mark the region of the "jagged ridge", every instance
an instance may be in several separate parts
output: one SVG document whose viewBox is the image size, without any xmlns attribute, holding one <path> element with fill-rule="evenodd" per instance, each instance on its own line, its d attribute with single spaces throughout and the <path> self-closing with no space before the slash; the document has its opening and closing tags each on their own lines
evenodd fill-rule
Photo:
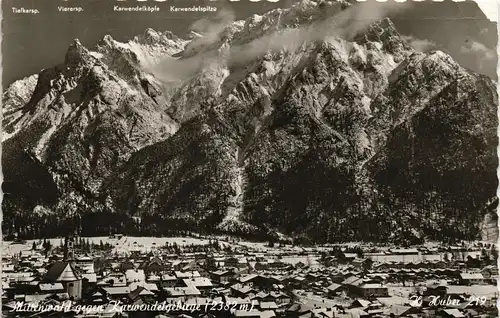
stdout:
<svg viewBox="0 0 500 318">
<path fill-rule="evenodd" d="M 105 36 L 93 53 L 76 41 L 68 50 L 65 63 L 15 84 L 4 95 L 4 155 L 6 181 L 5 190 L 17 189 L 15 197 L 6 200 L 6 228 L 27 235 L 39 234 L 47 229 L 21 230 L 19 217 L 43 206 L 61 219 L 80 223 L 88 235 L 116 229 L 159 236 L 177 228 L 210 232 L 216 230 L 246 235 L 259 235 L 277 232 L 323 241 L 360 240 L 417 242 L 423 239 L 477 238 L 482 218 L 490 216 L 484 206 L 496 193 L 496 92 L 492 81 L 464 69 L 443 52 L 417 53 L 403 40 L 387 18 L 355 31 L 310 37 L 311 31 L 329 24 L 325 11 L 341 13 L 351 8 L 347 2 L 302 2 L 285 11 L 281 9 L 230 24 L 210 41 L 197 35 L 187 42 L 171 34 L 149 30 L 125 45 Z M 283 47 L 265 46 L 285 34 L 299 41 Z M 30 178 L 13 166 L 20 157 L 38 177 Z M 49 186 L 49 195 L 38 195 L 40 188 Z M 27 187 L 32 195 L 18 191 Z"/>
</svg>

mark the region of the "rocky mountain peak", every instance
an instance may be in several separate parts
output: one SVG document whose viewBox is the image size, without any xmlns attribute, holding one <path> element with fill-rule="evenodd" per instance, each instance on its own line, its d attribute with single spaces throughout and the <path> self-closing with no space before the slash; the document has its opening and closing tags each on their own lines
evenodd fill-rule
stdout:
<svg viewBox="0 0 500 318">
<path fill-rule="evenodd" d="M 3 160 L 7 190 L 18 194 L 5 202 L 5 224 L 22 232 L 17 212 L 50 211 L 63 221 L 73 213 L 92 226 L 85 229 L 87 235 L 107 233 L 111 229 L 122 232 L 125 228 L 136 234 L 161 235 L 174 228 L 209 232 L 215 230 L 262 237 L 278 232 L 320 241 L 359 240 L 420 242 L 426 238 L 440 240 L 441 230 L 460 239 L 477 237 L 475 225 L 484 216 L 474 208 L 495 196 L 496 157 L 496 91 L 492 81 L 461 67 L 443 52 L 416 53 L 400 36 L 390 19 L 348 25 L 332 23 L 330 11 L 348 18 L 354 6 L 347 1 L 304 1 L 285 9 L 279 9 L 221 26 L 214 32 L 197 33 L 188 40 L 150 29 L 124 44 L 106 35 L 92 51 L 75 42 L 70 45 L 63 64 L 43 71 L 14 85 L 4 94 L 4 126 L 9 137 L 4 141 Z M 368 223 L 378 225 L 361 232 L 359 225 Z M 37 195 L 42 188 L 50 189 L 48 195 Z M 411 223 L 414 232 L 405 231 Z"/>
<path fill-rule="evenodd" d="M 392 21 L 388 18 L 385 18 L 380 21 L 370 24 L 367 29 L 360 33 L 355 34 L 354 41 L 361 44 L 370 45 L 370 43 L 381 43 L 384 50 L 392 54 L 396 63 L 402 62 L 408 54 L 414 51 L 408 43 L 401 38 Z"/>
<path fill-rule="evenodd" d="M 65 56 L 65 64 L 69 66 L 76 66 L 80 64 L 85 64 L 90 62 L 89 60 L 91 57 L 88 50 L 82 45 L 78 39 L 74 39 L 72 43 L 69 47 Z"/>
</svg>

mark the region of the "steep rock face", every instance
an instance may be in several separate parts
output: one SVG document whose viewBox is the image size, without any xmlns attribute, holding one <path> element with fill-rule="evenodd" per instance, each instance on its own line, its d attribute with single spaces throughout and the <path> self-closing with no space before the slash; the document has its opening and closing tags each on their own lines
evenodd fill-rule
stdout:
<svg viewBox="0 0 500 318">
<path fill-rule="evenodd" d="M 230 184 L 233 174 L 232 168 L 237 164 L 235 141 L 226 133 L 227 127 L 217 114 L 212 112 L 204 116 L 200 116 L 186 122 L 175 135 L 167 140 L 145 148 L 135 153 L 130 159 L 118 172 L 117 176 L 111 178 L 106 186 L 108 193 L 114 200 L 114 209 L 127 212 L 140 217 L 143 225 L 150 221 L 149 230 L 161 234 L 163 224 L 169 228 L 209 230 L 223 219 L 232 190 Z"/>
<path fill-rule="evenodd" d="M 496 134 L 498 123 L 495 115 L 497 102 L 496 88 L 489 78 L 473 74 L 455 73 L 456 77 L 437 94 L 421 105 L 413 116 L 404 120 L 389 133 L 387 145 L 373 157 L 368 165 L 373 173 L 374 179 L 383 188 L 386 195 L 395 196 L 400 203 L 397 207 L 403 210 L 405 205 L 412 204 L 421 211 L 413 217 L 423 219 L 425 235 L 441 239 L 445 237 L 460 237 L 460 233 L 467 232 L 471 224 L 481 223 L 482 214 L 476 212 L 493 196 L 498 183 L 494 172 L 498 164 L 495 153 L 498 142 Z M 439 227 L 442 233 L 436 232 L 435 223 L 447 225 Z"/>
<path fill-rule="evenodd" d="M 154 235 L 170 233 L 175 229 L 210 232 L 217 231 L 256 236 L 276 232 L 317 241 L 367 240 L 406 243 L 425 239 L 476 238 L 489 210 L 483 207 L 496 196 L 496 106 L 498 101 L 492 81 L 464 69 L 443 52 L 417 53 L 402 39 L 388 18 L 362 27 L 333 30 L 329 13 L 349 16 L 351 6 L 345 1 L 324 2 L 304 1 L 293 6 L 232 23 L 215 36 L 193 35 L 191 42 L 151 30 L 124 45 L 106 35 L 93 53 L 76 42 L 70 47 L 64 64 L 41 72 L 34 87 L 35 78 L 22 80 L 5 93 L 4 154 L 7 185 L 13 192 L 13 198 L 5 202 L 9 231 L 23 234 L 17 211 L 36 216 L 56 214 L 57 226 L 81 227 L 85 234 L 102 234 L 112 230 Z M 15 161 L 23 160 L 28 170 L 16 168 Z M 26 170 L 36 178 L 27 177 Z"/>
<path fill-rule="evenodd" d="M 64 63 L 53 68 L 44 70 L 38 75 L 37 82 L 30 99 L 21 105 L 23 91 L 19 90 L 15 99 L 11 98 L 11 88 L 4 97 L 9 100 L 4 105 L 4 126 L 7 133 L 4 137 L 3 150 L 4 173 L 5 181 L 3 189 L 8 193 L 12 192 L 11 200 L 6 201 L 6 222 L 10 222 L 9 213 L 28 213 L 37 205 L 50 206 L 57 214 L 70 215 L 80 213 L 81 209 L 96 209 L 95 196 L 103 179 L 112 174 L 113 169 L 128 158 L 133 151 L 168 137 L 176 131 L 177 123 L 164 113 L 165 105 L 158 97 L 161 87 L 141 70 L 140 63 L 133 52 L 129 54 L 105 51 L 101 45 L 101 53 L 88 51 L 76 40 L 68 49 Z M 115 42 L 108 36 L 103 40 L 109 44 Z M 24 85 L 28 91 L 29 82 Z"/>
</svg>

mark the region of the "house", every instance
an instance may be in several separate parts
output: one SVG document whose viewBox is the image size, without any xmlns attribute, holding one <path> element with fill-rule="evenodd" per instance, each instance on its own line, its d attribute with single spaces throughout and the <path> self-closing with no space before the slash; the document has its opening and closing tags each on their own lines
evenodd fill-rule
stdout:
<svg viewBox="0 0 500 318">
<path fill-rule="evenodd" d="M 498 276 L 498 267 L 493 265 L 489 265 L 485 267 L 480 271 L 485 279 L 496 279 Z"/>
<path fill-rule="evenodd" d="M 134 282 L 143 282 L 146 280 L 146 276 L 144 270 L 140 269 L 128 269 L 127 271 L 126 269 L 125 275 L 127 284 Z"/>
<path fill-rule="evenodd" d="M 341 283 L 347 290 L 349 294 L 354 295 L 363 295 L 362 291 L 360 287 L 363 283 L 364 285 L 364 280 L 361 278 L 357 276 L 351 276 L 345 280 Z"/>
<path fill-rule="evenodd" d="M 462 285 L 479 285 L 486 284 L 488 280 L 484 278 L 482 273 L 462 273 L 460 274 L 459 283 Z"/>
<path fill-rule="evenodd" d="M 382 263 L 377 266 L 374 269 L 379 272 L 385 272 L 391 269 L 394 266 L 389 262 L 385 263 Z"/>
<path fill-rule="evenodd" d="M 311 313 L 311 309 L 308 307 L 304 306 L 301 304 L 296 303 L 294 304 L 285 310 L 285 314 L 284 312 L 285 317 L 289 317 L 294 318 L 298 317 Z"/>
<path fill-rule="evenodd" d="M 345 253 L 341 252 L 337 255 L 338 263 L 343 264 L 349 263 L 353 261 L 357 256 L 357 254 L 355 253 Z"/>
<path fill-rule="evenodd" d="M 331 308 L 320 308 L 312 309 L 312 314 L 311 312 L 312 317 L 332 318 L 338 317 L 333 307 Z M 308 316 L 310 315 L 305 315 Z"/>
<path fill-rule="evenodd" d="M 46 294 L 26 295 L 17 295 L 20 296 L 15 298 L 16 301 L 23 301 L 26 303 L 37 303 L 47 300 L 53 295 L 49 293 L 50 294 Z"/>
<path fill-rule="evenodd" d="M 238 267 L 238 259 L 235 257 L 230 257 L 225 260 L 225 266 L 228 267 Z"/>
<path fill-rule="evenodd" d="M 245 298 L 250 296 L 251 294 L 255 295 L 257 292 L 256 290 L 251 287 L 247 286 L 243 286 L 240 284 L 236 284 L 232 286 L 231 287 L 231 291 L 234 296 L 237 297 Z"/>
<path fill-rule="evenodd" d="M 141 299 L 142 302 L 143 297 L 148 297 L 155 296 L 155 294 L 149 290 L 141 286 L 139 286 L 136 288 L 131 290 L 131 292 L 126 296 L 133 302 L 134 302 L 140 299 Z"/>
<path fill-rule="evenodd" d="M 161 281 L 161 277 L 157 275 L 151 274 L 147 276 L 146 280 L 147 282 L 158 283 Z"/>
<path fill-rule="evenodd" d="M 186 265 L 187 264 L 185 264 L 180 260 L 176 260 L 171 263 L 171 268 L 169 268 L 177 271 L 182 269 L 182 267 Z"/>
<path fill-rule="evenodd" d="M 130 292 L 130 288 L 126 286 L 121 286 L 119 287 L 104 287 L 101 289 L 101 293 L 108 296 L 110 299 L 114 299 L 116 300 L 121 299 L 127 296 Z"/>
<path fill-rule="evenodd" d="M 199 263 L 202 261 L 198 260 L 198 261 L 193 260 L 186 264 L 187 265 L 182 266 L 181 271 L 185 272 L 196 271 L 200 273 L 200 276 L 202 276 L 200 272 L 200 271 L 204 271 L 204 269 L 202 265 Z"/>
<path fill-rule="evenodd" d="M 239 268 L 243 268 L 248 267 L 248 261 L 246 257 L 242 257 L 238 259 L 238 261 L 237 265 Z"/>
<path fill-rule="evenodd" d="M 328 294 L 330 297 L 334 297 L 338 295 L 342 292 L 343 288 L 342 285 L 335 283 L 333 283 L 327 287 L 328 293 Z"/>
<path fill-rule="evenodd" d="M 132 261 L 128 260 L 125 261 L 119 265 L 120 272 L 124 273 L 128 270 L 133 269 L 131 270 L 135 270 L 136 266 L 135 265 Z"/>
<path fill-rule="evenodd" d="M 161 287 L 174 287 L 177 283 L 177 277 L 169 275 L 162 275 L 160 283 Z"/>
<path fill-rule="evenodd" d="M 360 308 L 354 308 L 350 309 L 344 311 L 346 312 L 342 312 L 341 314 L 337 314 L 336 313 L 335 318 L 345 318 L 360 317 L 358 318 L 370 317 L 370 314 Z"/>
<path fill-rule="evenodd" d="M 162 260 L 157 257 L 153 257 L 152 259 L 144 263 L 141 267 L 146 274 L 158 274 L 162 273 L 165 269 L 165 267 Z"/>
<path fill-rule="evenodd" d="M 198 277 L 194 278 L 188 279 L 183 279 L 184 284 L 188 287 L 193 287 L 199 290 L 202 296 L 208 295 L 209 291 L 213 288 L 213 284 L 212 283 L 208 278 L 202 277 Z"/>
<path fill-rule="evenodd" d="M 387 314 L 389 317 L 407 317 L 410 315 L 414 314 L 418 314 L 420 312 L 420 308 L 410 306 L 398 305 L 395 304 L 390 306 L 388 311 Z"/>
<path fill-rule="evenodd" d="M 259 261 L 255 263 L 254 267 L 256 271 L 263 271 L 267 269 L 269 264 L 267 261 Z"/>
<path fill-rule="evenodd" d="M 367 284 L 363 284 L 360 286 L 362 294 L 365 297 L 388 297 L 389 295 L 388 291 L 388 287 L 383 285 L 384 284 L 376 284 L 371 283 Z"/>
<path fill-rule="evenodd" d="M 175 271 L 174 273 L 178 280 L 188 279 L 193 278 L 201 277 L 201 276 L 198 271 L 189 271 L 185 272 L 179 271 Z"/>
<path fill-rule="evenodd" d="M 254 274 L 248 274 L 250 275 L 245 275 L 239 278 L 240 283 L 244 286 L 252 287 L 254 286 L 254 282 L 258 279 L 258 275 Z"/>
<path fill-rule="evenodd" d="M 315 282 L 319 280 L 320 279 L 319 275 L 318 275 L 314 273 L 307 273 L 305 277 L 308 282 Z"/>
<path fill-rule="evenodd" d="M 323 257 L 321 261 L 322 261 L 323 265 L 328 266 L 336 266 L 338 265 L 338 261 L 337 257 L 333 256 L 326 256 L 324 257 Z M 301 264 L 305 265 L 304 263 Z M 303 265 L 302 267 L 304 267 Z M 297 267 L 297 264 L 296 265 Z"/>
<path fill-rule="evenodd" d="M 91 257 L 87 256 L 84 256 L 76 258 L 75 263 L 75 267 L 83 273 L 93 273 L 95 272 L 94 265 L 94 261 Z"/>
<path fill-rule="evenodd" d="M 280 260 L 269 260 L 267 266 L 268 269 L 272 269 L 276 270 L 277 269 L 281 269 L 287 266 L 288 266 L 288 264 L 283 262 Z"/>
<path fill-rule="evenodd" d="M 182 287 L 164 288 L 163 290 L 165 291 L 166 295 L 166 301 L 170 303 L 176 302 L 179 301 L 184 302 L 188 300 L 188 299 L 195 298 L 201 296 L 201 292 L 196 288 L 191 286 L 187 287 Z"/>
<path fill-rule="evenodd" d="M 290 281 L 290 285 L 295 288 L 302 289 L 306 286 L 307 286 L 308 283 L 306 278 L 302 276 L 294 276 Z"/>
<path fill-rule="evenodd" d="M 472 309 L 464 309 L 463 312 L 466 317 L 475 318 L 479 318 L 480 316 L 478 312 L 476 310 Z"/>
<path fill-rule="evenodd" d="M 200 276 L 203 277 L 210 278 L 210 275 L 208 270 L 202 265 L 198 263 L 195 268 L 195 270 L 199 272 Z"/>
<path fill-rule="evenodd" d="M 228 283 L 228 282 L 233 275 L 232 273 L 226 270 L 218 270 L 220 271 L 211 272 L 210 275 L 212 280 L 222 284 L 224 284 Z"/>
<path fill-rule="evenodd" d="M 46 275 L 43 280 L 44 283 L 62 283 L 64 290 L 72 299 L 77 300 L 81 299 L 82 293 L 82 277 L 78 274 L 76 270 L 72 264 L 67 262 L 56 262 L 49 268 Z"/>
<path fill-rule="evenodd" d="M 306 264 L 304 262 L 300 261 L 296 263 L 295 266 L 296 269 L 302 269 L 306 267 Z M 334 265 L 329 265 L 326 263 L 323 265 L 328 266 L 332 266 Z"/>
<path fill-rule="evenodd" d="M 2 273 L 11 273 L 15 272 L 15 266 L 16 265 L 12 264 L 3 263 L 2 266 Z"/>
<path fill-rule="evenodd" d="M 468 255 L 467 257 L 466 264 L 467 268 L 480 268 L 481 266 L 481 261 L 479 257 L 473 257 L 472 255 Z"/>
<path fill-rule="evenodd" d="M 291 297 L 281 292 L 272 292 L 271 291 L 270 296 L 274 298 L 274 300 L 278 305 L 289 304 L 291 301 Z"/>
<path fill-rule="evenodd" d="M 94 293 L 93 293 L 91 297 L 91 303 L 94 304 L 104 304 L 102 303 L 106 302 L 106 298 L 104 294 L 99 291 L 98 291 Z"/>
<path fill-rule="evenodd" d="M 345 275 L 340 272 L 338 272 L 330 275 L 330 277 L 332 280 L 332 282 L 339 284 L 347 278 Z"/>
<path fill-rule="evenodd" d="M 274 302 L 273 301 L 269 302 L 265 302 L 263 301 L 259 303 L 259 306 L 261 310 L 276 310 L 278 309 L 278 305 Z"/>
<path fill-rule="evenodd" d="M 372 268 L 373 262 L 371 259 L 365 258 L 355 258 L 351 263 L 354 267 L 355 268 L 361 270 L 367 270 Z"/>
<path fill-rule="evenodd" d="M 64 287 L 62 283 L 39 283 L 38 288 L 39 286 L 40 291 L 42 294 L 49 293 L 57 294 L 58 293 L 64 293 L 65 291 Z"/>
<path fill-rule="evenodd" d="M 276 314 L 272 311 L 261 311 L 257 310 L 253 309 L 255 310 L 237 310 L 233 313 L 235 317 L 256 318 L 271 318 L 276 317 Z"/>
<path fill-rule="evenodd" d="M 262 302 L 267 302 L 274 301 L 274 297 L 269 294 L 268 294 L 264 292 L 258 292 L 252 299 L 252 300 Z"/>
<path fill-rule="evenodd" d="M 370 301 L 363 299 L 355 299 L 349 306 L 349 308 L 366 308 L 370 305 Z"/>
<path fill-rule="evenodd" d="M 459 310 L 455 308 L 453 309 L 445 309 L 441 310 L 437 313 L 437 317 L 450 318 L 465 318 L 466 316 Z"/>
<path fill-rule="evenodd" d="M 406 249 L 389 249 L 389 252 L 394 255 L 419 255 L 419 251 L 417 249 L 413 248 L 410 248 Z"/>
<path fill-rule="evenodd" d="M 385 281 L 389 278 L 389 276 L 388 274 L 378 273 L 373 273 L 371 274 L 367 274 L 367 277 L 369 277 L 371 282 L 377 283 L 381 283 Z"/>
<path fill-rule="evenodd" d="M 159 291 L 157 285 L 153 283 L 139 282 L 135 282 L 128 285 L 130 291 L 133 291 L 140 287 L 145 289 L 149 291 L 154 293 Z"/>
<path fill-rule="evenodd" d="M 257 275 L 256 277 L 252 279 L 253 282 L 253 286 L 265 290 L 272 289 L 273 285 L 281 283 L 281 280 L 274 277 L 265 276 L 261 275 Z"/>
<path fill-rule="evenodd" d="M 111 273 L 96 284 L 99 285 L 122 286 L 126 286 L 127 282 L 125 274 L 119 273 Z"/>
<path fill-rule="evenodd" d="M 447 294 L 448 288 L 446 285 L 442 284 L 437 284 L 429 286 L 428 286 L 424 292 L 424 296 L 432 295 L 433 296 L 439 296 L 443 297 Z"/>
<path fill-rule="evenodd" d="M 96 284 L 97 282 L 97 274 L 95 273 L 83 273 L 81 274 L 84 286 L 92 285 L 92 286 Z"/>
</svg>

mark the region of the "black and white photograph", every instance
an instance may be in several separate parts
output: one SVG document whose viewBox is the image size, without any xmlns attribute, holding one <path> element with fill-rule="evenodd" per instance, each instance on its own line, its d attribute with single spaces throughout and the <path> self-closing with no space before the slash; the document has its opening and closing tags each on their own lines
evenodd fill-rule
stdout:
<svg viewBox="0 0 500 318">
<path fill-rule="evenodd" d="M 2 113 L 1 146 L 2 188 L 1 297 L 2 317 L 150 318 L 269 318 L 498 317 L 498 130 L 498 0 L 432 1 L 266 0 L 3 0 L 1 33 Z"/>
</svg>

